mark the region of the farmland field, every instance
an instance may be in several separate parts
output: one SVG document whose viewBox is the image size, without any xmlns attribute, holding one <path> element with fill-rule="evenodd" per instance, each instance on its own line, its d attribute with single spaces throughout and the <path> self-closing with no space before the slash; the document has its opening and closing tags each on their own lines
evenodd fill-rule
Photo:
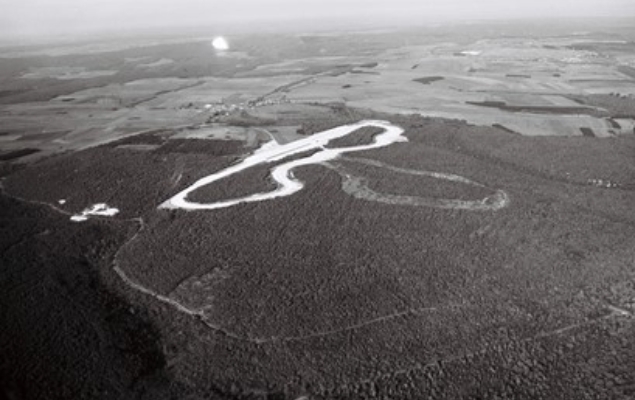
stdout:
<svg viewBox="0 0 635 400">
<path fill-rule="evenodd" d="M 0 221 L 0 350 L 0 393 L 22 399 L 69 398 L 236 399 L 497 399 L 627 399 L 635 397 L 635 95 L 635 25 L 615 23 L 590 28 L 495 24 L 363 32 L 248 35 L 229 36 L 230 50 L 217 51 L 206 36 L 136 43 L 69 43 L 52 46 L 0 48 Z"/>
</svg>

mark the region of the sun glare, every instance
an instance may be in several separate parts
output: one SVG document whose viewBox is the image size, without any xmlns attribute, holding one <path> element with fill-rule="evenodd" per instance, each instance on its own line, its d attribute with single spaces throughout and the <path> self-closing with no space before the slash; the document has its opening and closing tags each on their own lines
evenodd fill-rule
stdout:
<svg viewBox="0 0 635 400">
<path fill-rule="evenodd" d="M 223 51 L 228 50 L 229 48 L 229 44 L 225 38 L 221 37 L 217 37 L 212 41 L 212 45 L 216 50 Z"/>
</svg>

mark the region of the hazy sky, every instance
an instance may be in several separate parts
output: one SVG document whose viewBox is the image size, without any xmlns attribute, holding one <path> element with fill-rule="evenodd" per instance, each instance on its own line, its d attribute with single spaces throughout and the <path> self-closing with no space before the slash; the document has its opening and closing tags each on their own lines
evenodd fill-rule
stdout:
<svg viewBox="0 0 635 400">
<path fill-rule="evenodd" d="M 385 1 L 365 0 L 123 0 L 0 0 L 0 33 L 4 38 L 25 35 L 41 35 L 76 34 L 84 32 L 113 31 L 152 28 L 167 26 L 221 26 L 229 24 L 242 24 L 247 25 L 251 22 L 286 21 L 346 20 L 351 22 L 358 21 L 365 25 L 376 20 L 379 26 L 402 20 L 430 22 L 457 19 L 497 19 L 535 17 L 635 16 L 635 0 L 389 0 Z"/>
</svg>

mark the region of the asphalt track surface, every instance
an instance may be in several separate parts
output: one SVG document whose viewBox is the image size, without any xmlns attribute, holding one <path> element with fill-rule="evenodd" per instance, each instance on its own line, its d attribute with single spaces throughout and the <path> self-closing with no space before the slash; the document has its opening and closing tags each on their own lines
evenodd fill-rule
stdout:
<svg viewBox="0 0 635 400">
<path fill-rule="evenodd" d="M 366 120 L 353 124 L 345 125 L 314 134 L 306 138 L 282 145 L 274 141 L 268 142 L 253 154 L 236 164 L 200 179 L 192 185 L 161 204 L 160 208 L 194 210 L 210 210 L 229 207 L 242 203 L 257 202 L 292 195 L 303 189 L 304 183 L 294 177 L 293 170 L 299 167 L 324 163 L 335 160 L 344 154 L 359 152 L 387 146 L 394 143 L 407 141 L 402 128 L 386 121 L 376 120 Z M 312 154 L 275 166 L 271 171 L 271 176 L 278 186 L 275 190 L 263 193 L 258 193 L 244 197 L 203 204 L 186 200 L 188 195 L 196 190 L 260 164 L 276 162 L 311 150 L 320 150 Z M 361 199 L 383 202 L 387 204 L 425 206 L 449 209 L 458 209 L 476 211 L 495 211 L 508 205 L 509 199 L 505 192 L 498 190 L 495 195 L 476 201 L 447 200 L 443 199 L 432 200 L 401 196 L 381 195 L 374 192 L 364 185 L 361 180 L 346 173 L 341 173 L 344 177 L 343 190 L 353 196 Z M 373 138 L 373 142 L 369 144 L 336 148 L 324 148 L 331 140 L 343 137 L 359 129 L 368 127 L 379 128 L 385 130 Z M 396 168 L 368 160 L 366 163 L 391 169 L 401 173 L 424 176 L 477 186 L 483 185 L 458 175 Z"/>
</svg>

